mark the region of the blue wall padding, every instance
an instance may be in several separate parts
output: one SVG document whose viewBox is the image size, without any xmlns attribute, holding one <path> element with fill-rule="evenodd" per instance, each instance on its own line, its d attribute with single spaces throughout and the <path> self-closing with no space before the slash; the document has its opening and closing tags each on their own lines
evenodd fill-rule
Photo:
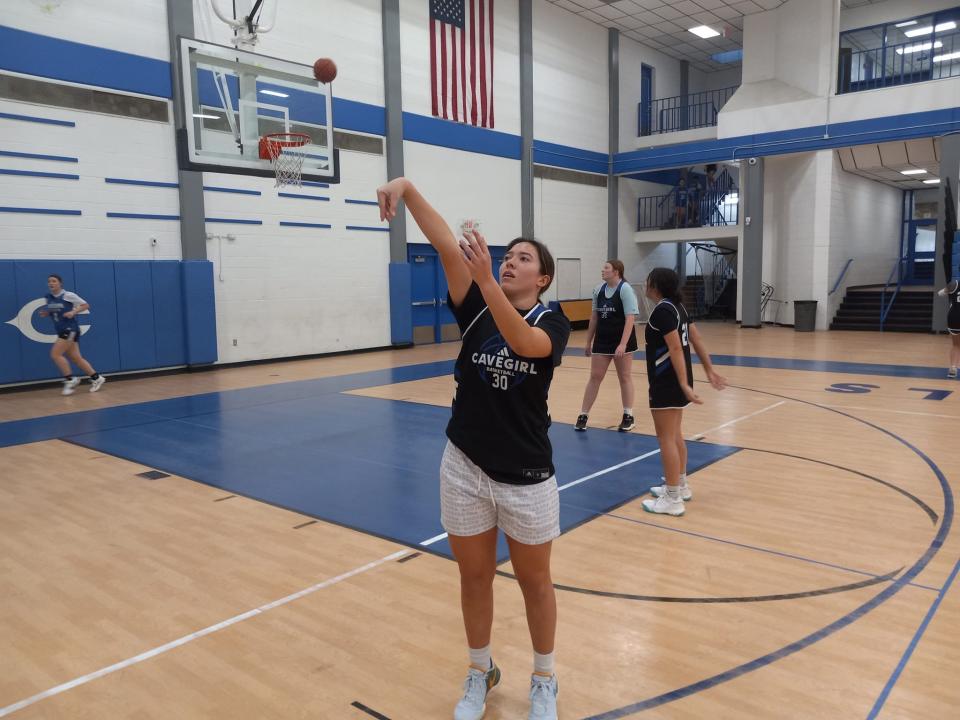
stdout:
<svg viewBox="0 0 960 720">
<path fill-rule="evenodd" d="M 217 337 L 213 267 L 209 261 L 192 260 L 181 262 L 182 289 L 184 304 L 184 311 L 187 364 L 192 365 L 214 363 L 217 359 Z"/>
<path fill-rule="evenodd" d="M 181 263 L 177 261 L 159 261 L 151 263 L 151 273 L 153 297 L 152 306 L 155 334 L 156 366 L 164 367 L 187 364 L 186 355 L 184 302 L 181 284 Z"/>
<path fill-rule="evenodd" d="M 217 356 L 216 320 L 212 262 L 199 261 L 0 260 L 0 385 L 55 378 L 60 375 L 48 356 L 54 336 L 52 321 L 38 316 L 37 309 L 27 314 L 25 307 L 43 298 L 47 291 L 46 281 L 50 272 L 62 275 L 66 289 L 75 292 L 91 304 L 90 314 L 78 316 L 81 328 L 90 327 L 80 337 L 81 354 L 99 371 L 107 373 L 216 362 Z M 21 315 L 25 332 L 21 331 L 17 318 Z"/>
<path fill-rule="evenodd" d="M 150 261 L 126 261 L 115 263 L 118 333 L 120 348 L 121 364 L 124 370 L 133 370 L 158 367 L 156 351 L 154 312 L 154 301 Z"/>
<path fill-rule="evenodd" d="M 413 343 L 413 335 L 411 271 L 409 262 L 391 262 L 389 266 L 389 283 L 391 326 L 391 343 L 396 345 Z"/>
</svg>

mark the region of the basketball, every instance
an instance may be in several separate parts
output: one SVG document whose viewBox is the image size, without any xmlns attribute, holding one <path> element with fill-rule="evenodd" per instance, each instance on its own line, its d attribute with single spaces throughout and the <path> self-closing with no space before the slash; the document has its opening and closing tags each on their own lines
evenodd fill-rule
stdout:
<svg viewBox="0 0 960 720">
<path fill-rule="evenodd" d="M 334 61 L 329 58 L 321 58 L 316 60 L 313 66 L 313 70 L 315 78 L 322 83 L 328 83 L 334 80 L 337 75 L 337 67 Z"/>
</svg>

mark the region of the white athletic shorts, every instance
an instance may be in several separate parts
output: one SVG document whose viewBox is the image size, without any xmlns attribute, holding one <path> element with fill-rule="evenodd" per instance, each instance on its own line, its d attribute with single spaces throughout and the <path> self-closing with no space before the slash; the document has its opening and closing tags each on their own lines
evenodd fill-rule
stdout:
<svg viewBox="0 0 960 720">
<path fill-rule="evenodd" d="M 494 527 L 499 527 L 507 536 L 523 544 L 540 545 L 560 536 L 558 487 L 555 476 L 533 485 L 512 485 L 493 480 L 452 443 L 448 441 L 442 459 L 440 471 L 441 521 L 446 533 L 458 536 L 470 536 L 482 533 Z"/>
</svg>

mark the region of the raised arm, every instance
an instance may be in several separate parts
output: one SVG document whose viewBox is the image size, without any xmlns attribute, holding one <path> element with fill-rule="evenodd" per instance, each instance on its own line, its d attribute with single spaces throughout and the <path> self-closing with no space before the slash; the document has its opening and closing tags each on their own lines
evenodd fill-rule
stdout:
<svg viewBox="0 0 960 720">
<path fill-rule="evenodd" d="M 405 202 L 416 223 L 438 253 L 445 272 L 451 299 L 456 306 L 461 304 L 471 284 L 471 275 L 464 262 L 463 256 L 456 238 L 439 213 L 433 208 L 407 178 L 397 178 L 378 188 L 377 193 L 381 220 L 394 220 L 401 201 Z"/>
<path fill-rule="evenodd" d="M 694 350 L 698 356 L 703 366 L 710 384 L 717 390 L 722 390 L 726 387 L 727 383 L 726 379 L 714 370 L 710 356 L 706 349 L 699 331 L 694 323 L 688 323 L 688 332 L 689 340 Z"/>
</svg>

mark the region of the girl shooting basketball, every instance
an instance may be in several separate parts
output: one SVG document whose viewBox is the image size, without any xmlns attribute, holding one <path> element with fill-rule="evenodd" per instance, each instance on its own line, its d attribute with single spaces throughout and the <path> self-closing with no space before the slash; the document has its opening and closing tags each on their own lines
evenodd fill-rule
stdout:
<svg viewBox="0 0 960 720">
<path fill-rule="evenodd" d="M 490 650 L 498 527 L 504 531 L 524 601 L 534 653 L 534 672 L 530 680 L 530 720 L 555 720 L 557 688 L 554 666 L 556 603 L 550 570 L 551 541 L 559 535 L 559 500 L 548 430 L 547 394 L 555 367 L 559 365 L 571 330 L 567 318 L 540 305 L 539 298 L 552 282 L 555 262 L 546 247 L 532 239 L 518 238 L 510 242 L 500 268 L 500 285 L 493 276 L 491 258 L 484 238 L 471 228 L 459 242 L 438 213 L 406 178 L 397 178 L 377 190 L 381 219 L 393 219 L 402 200 L 439 256 L 450 288 L 448 301 L 462 333 L 462 347 L 455 365 L 456 392 L 440 471 L 441 519 L 460 570 L 461 606 L 471 660 L 462 697 L 454 710 L 454 720 L 479 720 L 485 712 L 487 695 L 500 680 L 500 670 L 492 661 Z"/>
</svg>

